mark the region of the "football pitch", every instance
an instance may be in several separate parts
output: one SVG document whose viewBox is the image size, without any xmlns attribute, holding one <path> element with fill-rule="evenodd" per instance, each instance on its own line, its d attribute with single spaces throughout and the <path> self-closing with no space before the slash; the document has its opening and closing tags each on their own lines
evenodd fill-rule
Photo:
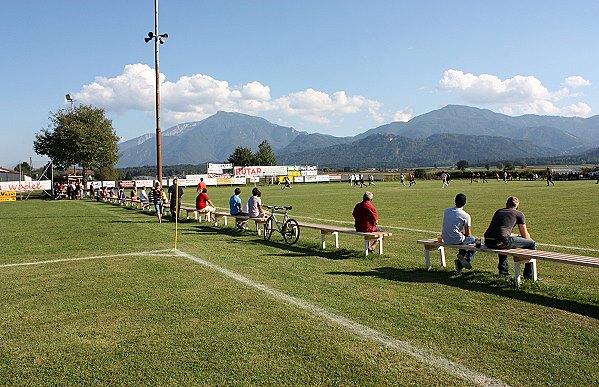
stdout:
<svg viewBox="0 0 599 387">
<path fill-rule="evenodd" d="M 529 230 L 541 249 L 598 257 L 599 186 L 590 181 L 556 182 L 556 187 L 529 181 L 474 183 L 459 180 L 442 190 L 440 182 L 420 181 L 411 189 L 394 182 L 380 182 L 371 187 L 382 227 L 395 235 L 385 239 L 385 254 L 363 257 L 361 237 L 340 234 L 340 249 L 320 250 L 320 232 L 302 228 L 298 244 L 288 247 L 277 233 L 267 242 L 252 232 L 186 220 L 178 224 L 175 250 L 175 222 L 157 223 L 154 215 L 126 207 L 90 201 L 49 201 L 33 200 L 0 204 L 2 224 L 0 269 L 0 383 L 7 385 L 526 385 L 599 385 L 599 273 L 597 269 L 539 261 L 540 283 L 524 282 L 521 288 L 514 288 L 512 279 L 496 275 L 497 256 L 480 253 L 473 262 L 474 269 L 458 274 L 450 267 L 443 271 L 434 255 L 432 272 L 426 271 L 421 247 L 415 240 L 433 236 L 440 230 L 443 208 L 452 206 L 455 194 L 462 191 L 469 198 L 465 208 L 473 217 L 473 233 L 481 237 L 496 209 L 503 207 L 508 196 L 519 196 Z M 366 189 L 352 188 L 346 183 L 295 185 L 291 191 L 274 186 L 260 186 L 264 205 L 293 205 L 291 215 L 298 220 L 352 226 L 351 211 Z M 232 187 L 209 187 L 208 196 L 221 209 L 226 210 Z M 187 188 L 182 201 L 191 206 L 195 201 L 195 189 Z M 246 199 L 252 188 L 246 185 L 241 196 Z"/>
</svg>

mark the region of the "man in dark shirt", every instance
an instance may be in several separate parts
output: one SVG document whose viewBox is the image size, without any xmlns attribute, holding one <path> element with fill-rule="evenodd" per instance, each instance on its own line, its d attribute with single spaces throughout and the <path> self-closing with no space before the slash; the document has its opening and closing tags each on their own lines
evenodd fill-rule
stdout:
<svg viewBox="0 0 599 387">
<path fill-rule="evenodd" d="M 522 248 L 536 250 L 536 245 L 535 241 L 531 239 L 525 223 L 525 217 L 523 213 L 518 210 L 519 206 L 519 199 L 516 197 L 508 197 L 506 204 L 506 208 L 500 209 L 496 211 L 488 228 L 484 235 L 486 247 L 497 249 L 503 249 Z M 499 274 L 505 275 L 509 275 L 508 256 L 500 254 L 498 266 Z M 524 278 L 533 279 L 532 267 L 532 263 L 525 263 Z M 512 236 L 512 229 L 518 224 L 519 236 Z"/>
<path fill-rule="evenodd" d="M 183 188 L 177 184 L 177 178 L 173 179 L 173 184 L 169 187 L 168 191 L 169 201 L 169 207 L 171 214 L 173 222 L 178 219 L 179 211 L 181 204 L 181 198 L 183 194 Z"/>
<path fill-rule="evenodd" d="M 363 201 L 359 203 L 355 206 L 352 214 L 355 220 L 355 225 L 356 231 L 365 232 L 383 231 L 378 225 L 378 215 L 374 206 L 372 205 L 373 195 L 369 190 L 363 194 Z M 374 240 L 368 249 L 371 253 L 374 252 L 379 240 Z"/>
</svg>

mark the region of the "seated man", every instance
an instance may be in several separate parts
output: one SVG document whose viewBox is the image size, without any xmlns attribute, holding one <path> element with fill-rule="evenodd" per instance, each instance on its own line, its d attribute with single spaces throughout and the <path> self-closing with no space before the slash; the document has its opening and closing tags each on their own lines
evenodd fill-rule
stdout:
<svg viewBox="0 0 599 387">
<path fill-rule="evenodd" d="M 216 208 L 207 195 L 207 189 L 208 188 L 204 187 L 196 199 L 196 208 L 198 211 L 207 212 L 210 214 L 210 221 L 214 221 L 213 214 L 216 210 Z"/>
<path fill-rule="evenodd" d="M 234 216 L 248 216 L 248 214 L 242 211 L 242 202 L 240 196 L 241 192 L 241 188 L 235 188 L 234 194 L 230 198 L 230 214 Z M 243 221 L 236 224 L 237 228 L 244 228 L 247 221 Z"/>
<path fill-rule="evenodd" d="M 258 188 L 254 187 L 252 190 L 252 196 L 248 200 L 248 216 L 251 218 L 263 218 L 268 215 L 266 211 L 262 208 L 261 193 Z"/>
<path fill-rule="evenodd" d="M 363 196 L 363 200 L 355 206 L 352 214 L 355 220 L 355 230 L 361 232 L 372 232 L 383 231 L 378 225 L 378 215 L 376 209 L 372 204 L 373 196 L 372 192 L 366 191 Z M 369 246 L 368 249 L 370 253 L 374 252 L 376 247 L 378 244 L 378 240 L 374 240 Z"/>
<path fill-rule="evenodd" d="M 509 197 L 506 203 L 506 207 L 496 211 L 488 228 L 484 235 L 486 247 L 497 249 L 503 249 L 522 248 L 536 250 L 536 245 L 535 241 L 531 239 L 525 223 L 525 217 L 523 213 L 518 210 L 519 206 L 519 199 L 516 197 Z M 508 256 L 500 254 L 498 266 L 499 274 L 504 275 L 509 275 Z M 533 279 L 532 264 L 526 263 L 524 271 L 524 278 Z M 521 235 L 513 237 L 512 230 L 517 224 Z"/>
<path fill-rule="evenodd" d="M 455 198 L 455 207 L 445 209 L 444 213 L 442 231 L 442 235 L 444 243 L 457 245 L 464 244 L 471 244 L 475 242 L 476 238 L 472 236 L 471 229 L 471 217 L 463 208 L 467 201 L 466 196 L 462 193 L 458 193 Z M 460 249 L 458 253 L 457 258 L 454 263 L 457 272 L 461 272 L 462 268 L 472 269 L 471 263 L 477 251 L 471 251 Z"/>
</svg>

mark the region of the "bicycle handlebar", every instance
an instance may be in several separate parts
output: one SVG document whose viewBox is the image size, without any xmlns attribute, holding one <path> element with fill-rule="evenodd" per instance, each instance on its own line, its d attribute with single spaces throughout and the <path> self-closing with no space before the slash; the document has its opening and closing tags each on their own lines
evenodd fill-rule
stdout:
<svg viewBox="0 0 599 387">
<path fill-rule="evenodd" d="M 275 211 L 280 210 L 291 210 L 292 208 L 292 206 L 263 206 L 267 208 Z"/>
</svg>

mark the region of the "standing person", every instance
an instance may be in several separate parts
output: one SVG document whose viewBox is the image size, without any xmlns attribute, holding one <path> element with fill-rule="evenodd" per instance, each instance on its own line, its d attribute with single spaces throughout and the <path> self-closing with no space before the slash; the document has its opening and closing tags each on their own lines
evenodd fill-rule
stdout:
<svg viewBox="0 0 599 387">
<path fill-rule="evenodd" d="M 411 187 L 416 184 L 415 179 L 415 175 L 411 173 L 409 175 L 409 186 Z"/>
<path fill-rule="evenodd" d="M 241 192 L 241 188 L 235 188 L 234 193 L 230 198 L 229 202 L 230 208 L 230 214 L 234 216 L 248 216 L 248 214 L 243 212 L 242 205 L 242 201 L 240 197 Z M 246 221 L 236 223 L 236 227 L 240 229 L 245 229 L 247 221 Z"/>
<path fill-rule="evenodd" d="M 547 179 L 546 177 L 547 182 L 547 186 L 549 186 L 551 184 L 552 186 L 556 186 L 555 185 L 553 181 L 553 178 L 551 170 L 548 167 L 547 169 Z"/>
<path fill-rule="evenodd" d="M 476 238 L 472 236 L 471 223 L 471 217 L 463 208 L 467 201 L 466 196 L 462 193 L 458 193 L 454 199 L 455 207 L 448 208 L 444 210 L 444 214 L 442 228 L 443 243 L 458 245 L 469 244 L 475 243 Z M 472 251 L 460 249 L 454 262 L 455 266 L 457 272 L 461 272 L 463 268 L 472 269 L 471 262 L 474 258 L 476 251 Z"/>
<path fill-rule="evenodd" d="M 403 173 L 401 173 L 400 176 L 400 180 L 401 184 L 405 187 L 406 186 L 405 181 L 405 177 Z"/>
<path fill-rule="evenodd" d="M 525 217 L 523 213 L 519 211 L 519 199 L 516 197 L 509 197 L 506 203 L 506 207 L 498 210 L 494 214 L 490 224 L 484 235 L 486 247 L 497 249 L 503 249 L 522 248 L 536 250 L 536 243 L 531 238 L 526 226 Z M 498 265 L 499 274 L 504 275 L 509 275 L 508 256 L 500 254 Z M 532 267 L 532 263 L 525 263 L 524 278 L 533 279 Z M 512 236 L 512 229 L 518 224 L 519 236 Z"/>
<path fill-rule="evenodd" d="M 482 183 L 488 183 L 486 176 L 486 172 L 483 171 L 481 175 Z"/>
<path fill-rule="evenodd" d="M 448 176 L 446 172 L 444 170 L 441 175 L 442 184 L 442 188 L 444 188 L 449 185 L 448 180 Z"/>
<path fill-rule="evenodd" d="M 178 220 L 181 203 L 181 198 L 183 195 L 183 188 L 177 185 L 177 178 L 173 179 L 173 184 L 169 187 L 168 191 L 169 203 L 169 207 L 171 215 L 173 221 Z"/>
<path fill-rule="evenodd" d="M 368 179 L 368 183 L 369 187 L 371 185 L 375 185 L 374 180 L 374 176 L 371 174 L 370 174 Z"/>
<path fill-rule="evenodd" d="M 203 178 L 200 178 L 200 182 L 198 183 L 197 190 L 198 193 L 201 193 L 203 189 L 207 187 L 206 183 L 204 182 Z"/>
<path fill-rule="evenodd" d="M 213 214 L 216 210 L 216 208 L 209 198 L 207 194 L 207 188 L 203 188 L 201 193 L 197 195 L 196 200 L 196 208 L 198 211 L 201 210 L 207 211 L 210 215 L 210 221 L 213 221 Z"/>
<path fill-rule="evenodd" d="M 355 230 L 361 232 L 369 232 L 384 231 L 378 225 L 378 215 L 376 209 L 372 204 L 373 196 L 372 192 L 366 191 L 363 196 L 362 202 L 356 204 L 352 213 L 355 220 Z M 373 253 L 379 241 L 376 239 L 368 246 L 368 252 Z"/>
<path fill-rule="evenodd" d="M 156 181 L 155 184 L 150 193 L 150 199 L 154 204 L 158 221 L 160 224 L 162 221 L 162 217 L 164 209 L 163 192 L 160 182 Z"/>
<path fill-rule="evenodd" d="M 263 210 L 262 206 L 261 195 L 260 191 L 256 186 L 252 190 L 252 196 L 248 200 L 248 216 L 251 218 L 262 218 L 267 216 L 267 212 Z"/>
<path fill-rule="evenodd" d="M 361 189 L 362 188 L 365 186 L 364 178 L 363 174 L 359 174 L 359 180 Z"/>
<path fill-rule="evenodd" d="M 508 178 L 508 172 L 504 170 L 503 175 L 503 180 L 505 184 L 507 184 Z"/>
<path fill-rule="evenodd" d="M 285 176 L 284 179 L 284 183 L 282 187 L 281 188 L 282 190 L 286 188 L 292 189 L 291 182 L 288 176 Z"/>
</svg>

